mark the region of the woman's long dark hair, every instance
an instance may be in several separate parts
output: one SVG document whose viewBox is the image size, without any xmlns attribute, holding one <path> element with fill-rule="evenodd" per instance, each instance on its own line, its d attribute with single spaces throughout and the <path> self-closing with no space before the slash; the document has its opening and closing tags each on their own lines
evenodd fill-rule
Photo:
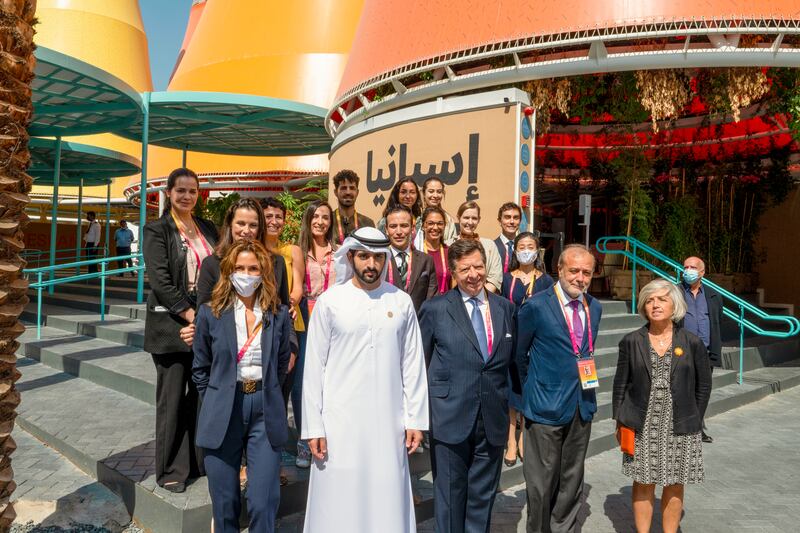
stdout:
<svg viewBox="0 0 800 533">
<path fill-rule="evenodd" d="M 402 205 L 399 199 L 399 194 L 401 186 L 406 183 L 410 183 L 413 184 L 417 193 L 417 198 L 415 204 L 410 208 L 415 219 L 421 216 L 423 208 L 422 197 L 420 189 L 412 178 L 407 177 L 397 182 L 396 182 L 392 190 L 386 207 L 383 212 L 383 217 L 385 218 L 390 209 L 398 205 Z"/>
<path fill-rule="evenodd" d="M 176 184 L 178 178 L 185 177 L 193 178 L 196 182 L 198 187 L 198 193 L 200 187 L 198 175 L 195 172 L 187 168 L 177 168 L 170 173 L 167 180 L 166 191 L 169 192 Z M 171 209 L 171 203 L 168 196 L 166 197 L 164 208 L 164 213 L 168 214 Z"/>
<path fill-rule="evenodd" d="M 229 247 L 234 243 L 234 240 L 231 229 L 232 222 L 237 211 L 241 209 L 249 210 L 255 212 L 258 219 L 258 227 L 256 235 L 253 239 L 265 245 L 266 239 L 266 225 L 263 211 L 257 201 L 251 198 L 241 198 L 229 207 L 225 215 L 220 235 L 220 240 L 217 244 L 215 250 L 217 256 L 221 258 L 225 256 Z"/>
<path fill-rule="evenodd" d="M 311 223 L 317 209 L 324 207 L 328 209 L 330 217 L 330 225 L 326 233 L 325 238 L 331 245 L 332 249 L 335 248 L 334 239 L 334 229 L 333 210 L 329 203 L 325 201 L 320 200 L 310 203 L 303 214 L 299 238 L 299 244 L 305 259 L 310 250 L 313 250 L 313 237 L 311 229 Z"/>
<path fill-rule="evenodd" d="M 515 252 L 518 244 L 523 238 L 530 238 L 536 242 L 537 256 L 534 262 L 534 268 L 545 274 L 542 253 L 540 249 L 540 241 L 532 232 L 520 232 L 515 238 L 513 242 L 513 247 Z M 511 272 L 521 267 L 518 260 L 517 261 L 516 253 L 514 253 L 510 259 L 508 268 L 510 273 Z"/>
<path fill-rule="evenodd" d="M 272 256 L 261 242 L 253 241 L 241 241 L 232 244 L 221 259 L 220 266 L 220 276 L 213 290 L 209 304 L 215 317 L 219 318 L 222 313 L 233 306 L 236 300 L 236 292 L 230 279 L 231 274 L 235 271 L 235 266 L 239 255 L 244 252 L 249 252 L 255 255 L 260 267 L 262 280 L 255 293 L 256 298 L 263 312 L 277 312 L 279 301 L 273 273 L 273 263 Z"/>
</svg>

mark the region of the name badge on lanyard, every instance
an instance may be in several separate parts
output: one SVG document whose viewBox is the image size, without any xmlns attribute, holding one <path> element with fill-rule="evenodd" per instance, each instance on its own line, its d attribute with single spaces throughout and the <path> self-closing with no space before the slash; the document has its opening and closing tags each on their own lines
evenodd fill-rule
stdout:
<svg viewBox="0 0 800 533">
<path fill-rule="evenodd" d="M 586 317 L 586 327 L 583 329 L 588 336 L 589 352 L 588 357 L 582 357 L 575 333 L 568 315 L 568 313 L 563 312 L 564 308 L 564 303 L 557 289 L 556 294 L 562 309 L 562 313 L 564 316 L 574 353 L 577 359 L 578 375 L 583 390 L 598 388 L 599 386 L 595 362 L 593 357 L 594 349 L 593 343 L 591 318 L 589 308 L 584 297 L 582 301 Z"/>
</svg>

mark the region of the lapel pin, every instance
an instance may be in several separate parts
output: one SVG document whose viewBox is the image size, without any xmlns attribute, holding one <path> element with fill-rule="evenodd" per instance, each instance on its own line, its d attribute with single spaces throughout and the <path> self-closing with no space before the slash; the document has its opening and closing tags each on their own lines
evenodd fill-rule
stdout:
<svg viewBox="0 0 800 533">
<path fill-rule="evenodd" d="M 684 352 L 682 348 L 680 347 L 676 347 L 674 351 L 674 354 L 677 358 L 678 357 L 682 356 Z"/>
</svg>

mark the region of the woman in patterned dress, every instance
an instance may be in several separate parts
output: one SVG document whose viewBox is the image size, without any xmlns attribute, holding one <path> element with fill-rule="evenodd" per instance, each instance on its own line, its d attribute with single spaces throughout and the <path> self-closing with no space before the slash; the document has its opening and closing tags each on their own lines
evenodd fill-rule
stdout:
<svg viewBox="0 0 800 533">
<path fill-rule="evenodd" d="M 704 479 L 701 432 L 702 422 L 709 399 L 711 387 L 711 374 L 706 347 L 700 339 L 677 325 L 686 313 L 686 306 L 680 289 L 668 280 L 658 279 L 647 284 L 640 292 L 637 311 L 649 322 L 644 327 L 627 335 L 619 344 L 619 355 L 613 389 L 613 418 L 617 420 L 618 436 L 620 425 L 635 430 L 634 455 L 623 454 L 622 472 L 633 479 L 632 502 L 637 532 L 649 532 L 652 520 L 656 485 L 661 485 L 662 530 L 666 533 L 677 533 L 683 508 L 684 484 L 702 483 Z"/>
</svg>

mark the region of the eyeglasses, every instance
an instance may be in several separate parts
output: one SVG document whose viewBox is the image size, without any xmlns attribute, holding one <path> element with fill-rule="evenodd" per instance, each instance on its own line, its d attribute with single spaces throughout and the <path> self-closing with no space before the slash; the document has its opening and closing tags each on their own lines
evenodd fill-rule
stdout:
<svg viewBox="0 0 800 533">
<path fill-rule="evenodd" d="M 431 227 L 436 227 L 441 228 L 445 227 L 445 223 L 443 222 L 437 222 L 427 221 L 429 222 L 425 222 L 425 226 L 430 228 Z"/>
</svg>

